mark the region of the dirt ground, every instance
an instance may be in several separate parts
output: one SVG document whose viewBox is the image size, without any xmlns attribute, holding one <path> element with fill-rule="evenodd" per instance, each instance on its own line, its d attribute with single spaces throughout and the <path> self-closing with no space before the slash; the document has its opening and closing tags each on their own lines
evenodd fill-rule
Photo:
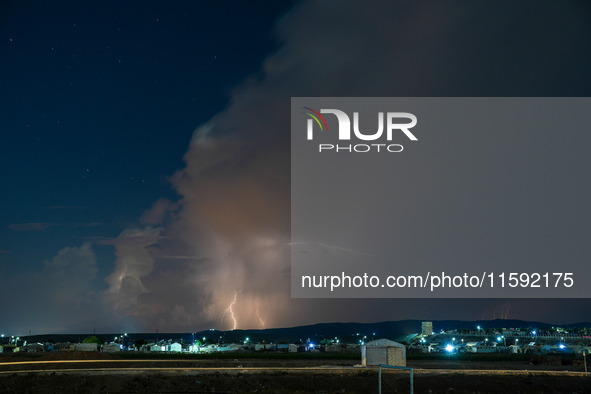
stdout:
<svg viewBox="0 0 591 394">
<path fill-rule="evenodd" d="M 121 361 L 115 356 L 99 353 L 49 353 L 39 358 L 0 357 L 0 393 L 227 393 L 378 393 L 378 370 L 352 366 L 356 363 L 350 360 L 313 361 L 309 360 L 254 360 L 245 358 L 224 360 L 131 360 Z M 535 366 L 525 362 L 519 363 L 432 361 L 409 361 L 408 365 L 414 368 L 414 393 L 439 393 L 453 394 L 462 393 L 520 393 L 591 393 L 591 378 L 577 370 L 583 367 L 563 366 L 559 367 Z M 382 383 L 382 393 L 408 393 L 410 381 L 408 371 L 384 372 Z M 40 361 L 43 363 L 11 364 L 20 361 Z"/>
</svg>

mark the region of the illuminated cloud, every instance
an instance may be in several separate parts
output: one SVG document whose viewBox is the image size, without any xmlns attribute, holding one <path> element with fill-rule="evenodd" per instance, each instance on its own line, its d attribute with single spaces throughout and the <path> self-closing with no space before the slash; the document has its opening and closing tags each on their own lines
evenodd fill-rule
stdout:
<svg viewBox="0 0 591 394">
<path fill-rule="evenodd" d="M 367 309 L 368 301 L 357 300 L 349 302 L 328 300 L 314 301 L 314 308 L 306 309 L 312 302 L 291 299 L 289 278 L 290 208 L 290 96 L 474 96 L 558 94 L 568 85 L 569 73 L 558 73 L 541 88 L 538 82 L 546 72 L 560 66 L 564 58 L 570 58 L 574 67 L 580 67 L 575 59 L 585 54 L 572 54 L 567 46 L 552 45 L 553 56 L 548 56 L 548 42 L 555 42 L 555 31 L 547 26 L 545 15 L 554 15 L 557 21 L 581 20 L 579 9 L 552 2 L 542 2 L 533 7 L 512 2 L 478 3 L 399 2 L 383 1 L 344 5 L 339 1 L 306 1 L 299 4 L 279 22 L 275 31 L 282 47 L 263 63 L 261 73 L 237 87 L 227 108 L 196 129 L 184 159 L 186 166 L 171 177 L 171 183 L 180 196 L 179 201 L 158 200 L 140 219 L 141 225 L 162 227 L 127 230 L 114 240 L 98 242 L 117 246 L 116 270 L 108 277 L 110 299 L 116 307 L 144 327 L 183 331 L 211 325 L 226 329 L 233 327 L 233 321 L 221 317 L 236 297 L 235 313 L 238 328 L 260 328 L 263 321 L 270 326 L 348 319 L 364 320 L 358 314 Z M 413 310 L 425 303 L 421 300 L 410 300 L 396 311 L 412 317 Z M 480 311 L 483 303 L 466 300 L 466 309 Z M 373 314 L 373 318 L 396 319 L 402 315 Z M 429 304 L 443 311 L 445 301 L 433 300 Z M 574 32 L 566 28 L 564 37 L 574 36 Z M 392 305 L 392 300 L 383 300 L 380 305 Z"/>
<path fill-rule="evenodd" d="M 115 253 L 117 257 L 114 272 L 105 279 L 110 286 L 107 292 L 108 299 L 112 302 L 116 309 L 127 309 L 135 306 L 139 295 L 149 291 L 142 283 L 143 278 L 147 276 L 152 272 L 154 265 L 154 261 L 150 254 L 150 246 L 156 244 L 160 239 L 161 228 L 148 228 L 141 229 L 137 228 L 128 229 L 122 232 L 119 237 L 111 240 L 100 242 L 106 244 L 115 245 L 116 249 Z"/>
</svg>

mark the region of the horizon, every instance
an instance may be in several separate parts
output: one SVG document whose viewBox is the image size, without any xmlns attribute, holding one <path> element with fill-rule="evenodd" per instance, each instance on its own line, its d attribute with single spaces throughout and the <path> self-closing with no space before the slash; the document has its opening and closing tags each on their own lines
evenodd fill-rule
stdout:
<svg viewBox="0 0 591 394">
<path fill-rule="evenodd" d="M 230 329 L 226 330 L 216 329 L 209 329 L 197 331 L 182 331 L 134 332 L 125 332 L 128 336 L 135 335 L 154 335 L 177 334 L 205 333 L 209 332 L 226 333 L 230 332 L 280 330 L 288 329 L 307 328 L 322 325 L 366 325 L 368 326 L 389 323 L 412 322 L 421 322 L 426 320 L 410 319 L 403 319 L 401 320 L 395 320 L 371 322 L 367 323 L 353 322 L 323 322 L 306 325 L 297 326 L 275 327 L 244 329 Z M 502 321 L 515 322 L 534 323 L 541 326 L 537 328 L 548 327 L 567 327 L 571 328 L 580 327 L 591 326 L 591 321 L 583 321 L 567 324 L 556 324 L 538 321 L 515 319 L 470 320 L 461 320 L 450 319 L 446 320 L 427 320 L 436 323 L 448 322 L 473 323 L 485 324 L 482 322 L 504 322 Z M 107 335 L 121 335 L 121 330 L 110 332 L 91 332 L 68 332 L 40 333 L 34 333 L 23 335 L 13 335 L 22 338 L 40 336 L 61 335 L 65 336 L 70 335 L 98 335 L 102 336 Z M 525 328 L 523 327 L 510 327 L 494 326 L 490 325 L 491 326 L 482 328 Z M 10 336 L 4 336 L 1 338 L 10 338 Z M 463 330 L 469 327 L 462 327 Z"/>
</svg>

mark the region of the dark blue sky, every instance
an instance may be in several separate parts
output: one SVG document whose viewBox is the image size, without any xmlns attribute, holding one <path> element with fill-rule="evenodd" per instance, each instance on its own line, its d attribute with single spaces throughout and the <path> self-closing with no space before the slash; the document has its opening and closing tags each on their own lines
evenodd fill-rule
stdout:
<svg viewBox="0 0 591 394">
<path fill-rule="evenodd" d="M 426 307 L 432 319 L 489 319 L 500 317 L 563 323 L 591 320 L 591 300 L 406 300 L 403 305 L 396 300 L 291 300 L 289 290 L 290 194 L 289 97 L 432 96 L 589 96 L 591 92 L 591 27 L 588 1 L 561 1 L 397 1 L 355 2 L 306 0 L 238 2 L 125 1 L 78 2 L 4 1 L 0 6 L 0 167 L 2 178 L 0 229 L 0 307 L 0 330 L 19 334 L 53 332 L 190 331 L 214 327 L 228 330 L 233 324 L 224 313 L 236 298 L 239 329 L 338 321 L 376 321 L 423 318 Z M 580 165 L 577 171 L 563 174 L 570 186 L 588 171 Z M 529 167 L 543 166 L 543 155 L 532 154 L 524 143 L 524 157 L 536 157 Z M 584 224 L 577 233 L 582 246 L 590 235 Z M 591 210 L 583 208 L 578 223 L 590 222 Z M 432 197 L 421 210 L 437 208 L 437 196 Z M 450 239 L 464 230 L 450 222 Z M 590 191 L 586 184 L 577 183 L 582 191 L 577 201 Z M 581 146 L 589 143 L 588 137 L 579 139 Z M 579 155 L 572 162 L 586 163 Z M 437 160 L 454 160 L 442 154 Z"/>
<path fill-rule="evenodd" d="M 270 32 L 278 17 L 289 8 L 290 2 L 124 2 L 102 2 L 98 3 L 14 1 L 4 2 L 0 9 L 0 73 L 2 80 L 0 121 L 4 142 L 0 148 L 4 192 L 0 198 L 3 211 L 0 228 L 0 249 L 10 253 L 2 255 L 2 271 L 26 270 L 51 257 L 64 244 L 81 242 L 72 238 L 92 236 L 115 237 L 161 197 L 176 198 L 167 178 L 184 165 L 182 161 L 194 129 L 228 104 L 232 89 L 246 77 L 258 73 L 261 62 L 278 47 Z M 48 223 L 52 226 L 39 225 L 39 231 L 16 231 L 9 226 L 24 223 Z M 106 253 L 99 267 L 114 262 Z"/>
</svg>

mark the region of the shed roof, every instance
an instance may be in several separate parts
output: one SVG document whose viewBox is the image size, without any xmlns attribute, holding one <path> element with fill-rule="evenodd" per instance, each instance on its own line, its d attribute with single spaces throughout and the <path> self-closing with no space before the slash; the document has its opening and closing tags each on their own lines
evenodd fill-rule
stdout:
<svg viewBox="0 0 591 394">
<path fill-rule="evenodd" d="M 376 339 L 378 340 L 371 341 L 366 343 L 365 346 L 389 346 L 400 347 L 405 348 L 405 345 L 402 344 L 397 342 L 386 339 Z"/>
</svg>

